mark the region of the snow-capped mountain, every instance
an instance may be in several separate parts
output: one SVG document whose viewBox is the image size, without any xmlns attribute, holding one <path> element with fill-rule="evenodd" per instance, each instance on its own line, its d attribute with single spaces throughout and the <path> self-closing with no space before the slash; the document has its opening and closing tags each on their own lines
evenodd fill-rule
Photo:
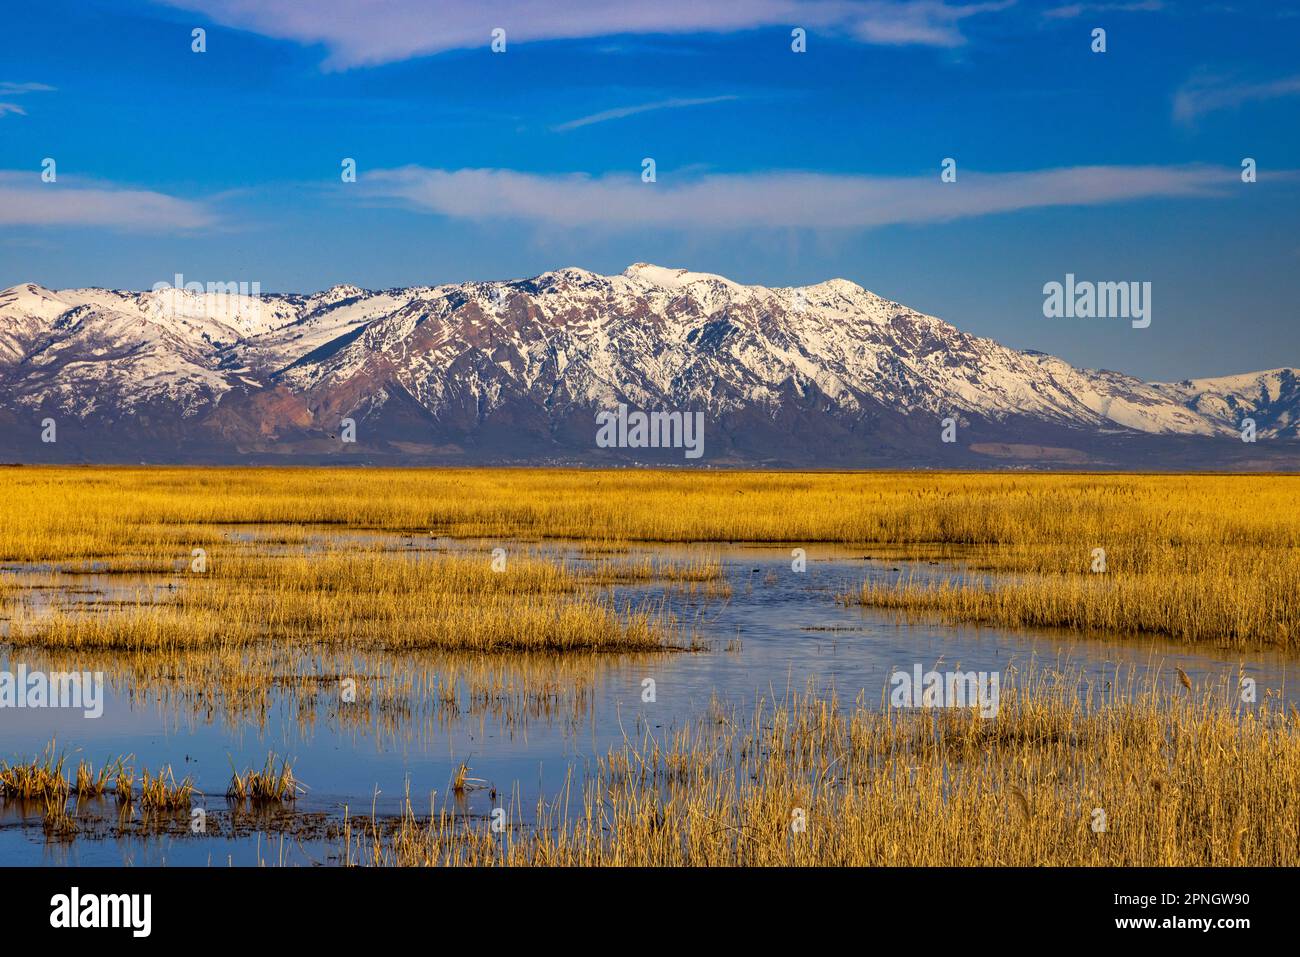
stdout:
<svg viewBox="0 0 1300 957">
<path fill-rule="evenodd" d="M 799 288 L 748 287 L 719 276 L 639 263 L 612 277 L 570 267 L 516 282 L 474 282 L 373 292 L 344 284 L 311 296 L 73 289 L 56 292 L 28 283 L 0 293 L 0 447 L 10 459 L 212 459 L 369 457 L 380 461 L 674 461 L 665 450 L 609 449 L 596 444 L 596 413 L 617 408 L 703 413 L 706 464 L 768 463 L 807 466 L 1030 461 L 1072 464 L 1163 463 L 1210 464 L 1297 453 L 1300 436 L 1300 388 L 1294 368 L 1174 383 L 1147 383 L 1119 373 L 1079 369 L 1053 356 L 1001 346 L 839 279 Z M 1240 441 L 1244 418 L 1256 422 L 1256 443 Z M 60 429 L 57 442 L 40 442 L 46 418 Z M 354 420 L 356 443 L 343 442 L 343 419 Z M 949 417 L 956 442 L 940 440 Z"/>
</svg>

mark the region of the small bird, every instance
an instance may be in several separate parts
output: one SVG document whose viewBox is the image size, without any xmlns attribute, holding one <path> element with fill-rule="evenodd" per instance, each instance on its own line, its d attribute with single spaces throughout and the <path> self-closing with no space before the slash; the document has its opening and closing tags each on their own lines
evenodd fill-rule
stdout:
<svg viewBox="0 0 1300 957">
<path fill-rule="evenodd" d="M 1180 682 L 1186 689 L 1190 691 L 1192 687 L 1191 681 L 1188 675 L 1181 667 L 1175 666 Z"/>
</svg>

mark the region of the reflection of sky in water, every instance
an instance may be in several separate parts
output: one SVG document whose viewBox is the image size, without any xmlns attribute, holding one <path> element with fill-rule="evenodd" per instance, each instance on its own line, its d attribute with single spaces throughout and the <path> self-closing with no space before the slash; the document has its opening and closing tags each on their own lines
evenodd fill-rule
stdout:
<svg viewBox="0 0 1300 957">
<path fill-rule="evenodd" d="M 748 716 L 759 696 L 781 698 L 788 692 L 835 690 L 846 705 L 862 694 L 868 706 L 877 706 L 895 667 L 1002 672 L 1031 665 L 1078 670 L 1103 682 L 1122 666 L 1170 677 L 1176 664 L 1195 679 L 1236 680 L 1238 667 L 1257 681 L 1260 701 L 1269 690 L 1295 700 L 1286 683 L 1288 661 L 1281 653 L 1192 650 L 1165 642 L 1084 640 L 1062 633 L 1003 632 L 997 629 L 949 626 L 836 603 L 834 595 L 856 588 L 865 577 L 892 582 L 901 574 L 927 579 L 950 571 L 930 563 L 872 558 L 828 546 L 809 548 L 806 574 L 791 571 L 789 548 L 634 547 L 631 559 L 649 553 L 672 558 L 722 556 L 733 591 L 731 597 L 701 600 L 673 592 L 668 606 L 696 628 L 712 647 L 709 652 L 611 660 L 595 667 L 590 686 L 590 711 L 557 704 L 555 712 L 508 725 L 489 712 L 468 714 L 468 699 L 461 698 L 461 715 L 448 720 L 425 702 L 412 722 L 395 732 L 339 719 L 336 689 L 321 688 L 314 723 L 302 723 L 296 699 L 276 692 L 263 728 L 249 722 L 233 728 L 218 714 L 210 718 L 179 701 L 129 700 L 120 688 L 107 690 L 103 717 L 86 721 L 79 711 L 0 709 L 0 756 L 10 759 L 39 753 L 53 737 L 75 762 L 133 754 L 136 770 L 171 765 L 178 779 L 189 774 L 204 794 L 195 804 L 211 809 L 210 833 L 221 830 L 231 766 L 262 767 L 268 751 L 292 758 L 297 777 L 310 789 L 297 803 L 299 810 L 357 817 L 397 812 L 408 789 L 417 814 L 428 812 L 431 790 L 439 807 L 448 801 L 448 783 L 461 760 L 468 761 L 472 775 L 498 788 L 497 804 L 508 804 L 513 792 L 524 818 L 532 817 L 538 798 L 559 793 L 573 769 L 574 805 L 580 805 L 581 773 L 612 746 L 677 729 L 706 712 L 714 698 Z M 152 864 L 301 863 L 324 860 L 334 843 L 265 834 L 241 838 L 227 836 L 79 839 L 69 844 L 46 844 L 38 816 L 11 806 L 0 810 L 0 860 L 6 863 Z M 493 805 L 486 787 L 466 794 L 458 806 L 472 814 L 487 815 Z M 663 600 L 662 586 L 617 590 L 618 601 Z M 119 579 L 110 585 L 79 578 L 78 587 L 139 589 L 140 582 Z M 644 678 L 654 678 L 657 700 L 652 705 L 641 701 Z M 0 655 L 0 668 L 11 669 L 35 654 Z"/>
</svg>

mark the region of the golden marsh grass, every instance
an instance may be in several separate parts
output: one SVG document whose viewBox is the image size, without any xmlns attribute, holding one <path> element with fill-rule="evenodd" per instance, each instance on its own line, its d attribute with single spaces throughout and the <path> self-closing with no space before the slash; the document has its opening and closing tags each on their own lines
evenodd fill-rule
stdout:
<svg viewBox="0 0 1300 957">
<path fill-rule="evenodd" d="M 52 741 L 41 756 L 17 763 L 0 762 L 0 796 L 8 800 L 43 800 L 62 801 L 66 799 L 72 787 L 63 771 L 66 755 L 55 753 L 56 745 Z"/>
<path fill-rule="evenodd" d="M 0 478 L 9 513 L 0 534 L 1 561 L 61 561 L 132 556 L 145 560 L 189 560 L 190 549 L 222 542 L 225 526 L 317 526 L 503 539 L 564 538 L 588 541 L 918 543 L 1088 546 L 1107 539 L 1124 542 L 1139 559 L 1147 546 L 1211 543 L 1222 546 L 1295 548 L 1300 542 L 1300 520 L 1294 515 L 1300 476 L 996 474 L 978 473 L 803 473 L 557 470 L 154 468 L 49 468 L 6 469 Z"/>
<path fill-rule="evenodd" d="M 417 724 L 429 740 L 467 717 L 513 734 L 538 715 L 583 727 L 601 673 L 700 644 L 654 597 L 614 601 L 615 588 L 651 596 L 659 584 L 685 601 L 731 597 L 728 575 L 709 543 L 751 543 L 805 548 L 809 558 L 892 554 L 953 562 L 954 578 L 931 585 L 907 573 L 842 594 L 842 601 L 1009 627 L 1061 627 L 1082 634 L 1161 635 L 1190 644 L 1294 648 L 1300 636 L 1300 479 L 1280 476 L 1153 476 L 340 470 L 23 468 L 0 471 L 13 519 L 0 526 L 0 561 L 25 567 L 0 578 L 6 645 L 73 670 L 100 661 L 133 701 L 191 708 L 195 720 L 263 728 L 279 702 L 308 729 L 321 713 L 346 733 L 381 738 Z M 1170 672 L 1152 691 L 1126 681 L 1080 690 L 1078 675 L 1034 674 L 1008 686 L 995 719 L 957 710 L 898 711 L 809 694 L 762 702 L 744 716 L 717 705 L 696 724 L 612 748 L 525 818 L 515 801 L 504 834 L 461 812 L 481 783 L 459 752 L 445 788 L 456 806 L 350 829 L 344 859 L 381 864 L 759 865 L 848 864 L 1300 864 L 1300 726 L 1272 697 L 1244 709 L 1234 687 Z M 47 834 L 74 835 L 58 812 L 72 792 L 97 798 L 112 784 L 122 808 L 171 813 L 189 808 L 195 785 L 164 770 L 138 781 L 124 763 L 78 766 L 74 785 L 52 746 L 43 757 L 0 767 L 0 794 L 46 803 Z M 269 757 L 264 768 L 231 769 L 231 799 L 287 806 L 299 787 L 287 762 Z M 67 575 L 91 573 L 118 582 L 111 598 L 81 604 L 49 595 L 67 587 Z M 635 542 L 692 543 L 683 561 L 631 556 Z M 356 703 L 340 704 L 342 679 L 355 678 Z M 1091 570 L 1095 549 L 1105 549 L 1105 572 Z M 504 566 L 494 569 L 493 548 L 506 549 Z"/>
<path fill-rule="evenodd" d="M 407 556 L 377 549 L 270 555 L 214 547 L 204 573 L 183 576 L 169 595 L 161 599 L 150 593 L 91 615 L 77 609 L 15 611 L 8 638 L 13 645 L 90 650 L 178 652 L 188 648 L 234 648 L 260 642 L 394 649 L 442 648 L 478 652 L 662 651 L 691 645 L 667 615 L 649 605 L 636 609 L 616 609 L 605 599 L 580 590 L 581 579 L 560 564 L 522 557 L 509 561 L 504 571 L 493 571 L 489 561 L 442 555 Z"/>
<path fill-rule="evenodd" d="M 1190 572 L 1163 563 L 1146 572 L 1119 572 L 1091 575 L 1087 571 L 1048 573 L 990 587 L 962 582 L 916 583 L 902 578 L 894 586 L 868 582 L 846 599 L 870 606 L 916 612 L 933 612 L 950 619 L 1006 627 L 1066 628 L 1080 633 L 1095 632 L 1111 635 L 1159 634 L 1178 641 L 1240 647 L 1267 645 L 1294 648 L 1300 641 L 1300 601 L 1292 558 L 1284 555 L 1281 562 L 1259 553 L 1252 561 L 1227 568 Z"/>
<path fill-rule="evenodd" d="M 142 647 L 241 640 L 258 626 L 241 616 L 273 611 L 272 622 L 290 637 L 309 633 L 328 617 L 355 640 L 462 646 L 476 650 L 544 647 L 562 631 L 570 648 L 647 647 L 665 643 L 650 614 L 616 625 L 601 606 L 555 598 L 565 573 L 509 563 L 509 579 L 488 579 L 488 563 L 448 564 L 440 582 L 428 582 L 395 564 L 360 553 L 273 563 L 230 550 L 230 527 L 271 530 L 273 540 L 302 551 L 311 531 L 399 533 L 419 542 L 440 535 L 498 540 L 573 539 L 609 549 L 631 541 L 792 543 L 815 551 L 819 543 L 947 555 L 977 568 L 1029 577 L 993 588 L 970 585 L 931 592 L 910 586 L 866 588 L 857 600 L 995 623 L 1162 634 L 1187 642 L 1293 647 L 1300 638 L 1300 476 L 863 473 L 853 474 L 734 473 L 656 471 L 26 468 L 0 473 L 7 511 L 0 533 L 0 561 L 175 575 L 189 566 L 193 548 L 209 550 L 214 586 L 187 585 L 175 605 L 87 625 L 56 619 L 37 631 L 16 622 L 17 636 L 54 644 Z M 642 574 L 632 563 L 611 563 L 604 573 L 607 584 Z M 706 568 L 703 575 L 681 574 L 682 584 L 722 589 Z M 1098 547 L 1106 551 L 1107 573 L 1090 573 L 1091 556 Z M 533 591 L 521 616 L 510 579 Z M 470 589 L 484 607 L 448 609 Z M 373 600 L 356 576 L 378 574 Z M 260 593 L 240 580 L 265 579 Z"/>
<path fill-rule="evenodd" d="M 166 812 L 185 811 L 189 810 L 195 790 L 193 782 L 188 776 L 178 783 L 175 779 L 172 770 L 168 765 L 152 775 L 146 768 L 142 772 L 142 780 L 139 797 L 140 806 L 145 811 Z"/>
<path fill-rule="evenodd" d="M 1077 675 L 1033 674 L 1005 696 L 995 719 L 964 710 L 878 710 L 809 694 L 758 704 L 749 718 L 711 718 L 661 740 L 649 738 L 613 749 L 600 761 L 592 779 L 538 809 L 533 822 L 521 823 L 516 808 L 503 834 L 444 809 L 421 820 L 409 808 L 394 827 L 373 822 L 352 832 L 349 860 L 392 865 L 726 866 L 1277 865 L 1300 864 L 1300 734 L 1294 723 L 1265 703 L 1257 711 L 1235 712 L 1227 683 L 1189 695 L 1164 685 L 1149 691 L 1116 677 L 1103 708 L 1088 703 L 1098 689 L 1081 688 Z"/>
<path fill-rule="evenodd" d="M 282 759 L 277 770 L 275 754 L 268 754 L 264 767 L 260 770 L 250 768 L 242 774 L 232 767 L 232 777 L 226 793 L 228 799 L 238 802 L 246 801 L 253 805 L 274 804 L 294 801 L 303 789 L 302 785 L 296 780 L 288 759 Z"/>
</svg>

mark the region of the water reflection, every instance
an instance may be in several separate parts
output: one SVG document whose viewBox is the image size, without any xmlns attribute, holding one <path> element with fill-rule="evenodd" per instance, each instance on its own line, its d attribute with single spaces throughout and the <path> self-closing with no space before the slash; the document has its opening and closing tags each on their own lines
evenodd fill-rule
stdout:
<svg viewBox="0 0 1300 957">
<path fill-rule="evenodd" d="M 194 780 L 208 827 L 195 835 L 187 815 L 165 822 L 121 821 L 112 800 L 69 805 L 82 830 L 72 841 L 49 841 L 41 827 L 42 808 L 11 801 L 0 807 L 0 856 L 9 864 L 177 864 L 332 863 L 345 818 L 400 814 L 407 799 L 431 809 L 453 805 L 459 815 L 483 816 L 508 803 L 513 820 L 527 820 L 538 799 L 555 795 L 588 772 L 610 749 L 650 731 L 667 734 L 711 713 L 751 709 L 756 700 L 812 689 L 848 701 L 881 701 L 892 671 L 902 668 L 996 671 L 1006 676 L 1035 666 L 1074 672 L 1100 690 L 1117 674 L 1136 673 L 1149 682 L 1172 681 L 1176 665 L 1194 681 L 1216 681 L 1231 691 L 1244 675 L 1256 681 L 1259 699 L 1291 704 L 1290 662 L 1283 653 L 1193 649 L 1158 640 L 1081 639 L 1071 634 L 957 626 L 838 603 L 834 596 L 857 589 L 865 578 L 889 583 L 906 574 L 921 582 L 953 576 L 959 554 L 807 547 L 807 570 L 795 571 L 788 547 L 634 546 L 595 552 L 576 542 L 518 545 L 590 569 L 600 568 L 617 604 L 655 598 L 705 639 L 707 650 L 692 653 L 473 656 L 451 652 L 360 652 L 272 645 L 181 653 L 162 660 L 148 655 L 0 649 L 0 669 L 102 670 L 108 680 L 103 718 L 86 721 L 78 711 L 0 710 L 0 757 L 34 756 L 53 738 L 72 755 L 97 761 L 128 754 L 138 768 L 169 766 Z M 100 607 L 105 603 L 166 596 L 170 583 L 138 574 L 69 574 L 66 569 L 8 566 L 2 572 L 24 589 L 25 614 L 56 606 Z M 309 788 L 289 807 L 251 815 L 229 806 L 224 797 L 232 767 L 262 766 L 268 752 L 292 758 L 295 776 Z M 369 533 L 321 534 L 270 546 L 287 552 L 357 542 L 408 552 L 489 552 L 494 543 Z M 697 564 L 721 561 L 724 583 L 657 582 L 617 571 L 643 562 Z M 267 531 L 240 527 L 240 539 L 255 544 Z M 457 791 L 457 775 L 478 779 Z"/>
</svg>

